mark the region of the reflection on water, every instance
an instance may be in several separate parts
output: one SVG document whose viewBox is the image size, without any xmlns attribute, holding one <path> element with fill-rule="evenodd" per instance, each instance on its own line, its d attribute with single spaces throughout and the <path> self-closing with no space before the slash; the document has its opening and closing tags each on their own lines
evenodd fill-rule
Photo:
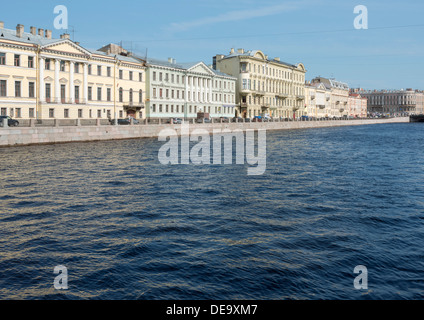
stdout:
<svg viewBox="0 0 424 320">
<path fill-rule="evenodd" d="M 156 157 L 162 143 L 152 139 L 12 148 L 0 150 L 0 299 L 340 299 L 422 298 L 422 281 L 424 189 L 423 127 L 420 123 L 268 132 L 267 172 L 262 176 L 247 176 L 246 166 L 161 166 Z M 354 267 L 363 264 L 369 269 L 369 291 L 363 292 L 353 289 Z M 55 290 L 53 268 L 65 264 L 69 273 L 69 289 L 64 293 Z"/>
</svg>

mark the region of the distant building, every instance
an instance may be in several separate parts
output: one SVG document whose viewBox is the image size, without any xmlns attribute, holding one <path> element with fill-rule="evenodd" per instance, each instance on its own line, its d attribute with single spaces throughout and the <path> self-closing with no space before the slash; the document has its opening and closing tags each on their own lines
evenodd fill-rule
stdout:
<svg viewBox="0 0 424 320">
<path fill-rule="evenodd" d="M 409 89 L 404 90 L 371 90 L 367 91 L 363 90 L 354 90 L 356 91 L 368 99 L 368 112 L 373 113 L 389 114 L 393 115 L 400 114 L 423 114 L 424 110 L 424 95 L 423 91 Z"/>
<path fill-rule="evenodd" d="M 367 98 L 363 97 L 358 93 L 351 93 L 349 94 L 348 105 L 348 114 L 350 117 L 359 118 L 363 118 L 367 117 Z"/>
<path fill-rule="evenodd" d="M 330 79 L 321 77 L 317 77 L 311 80 L 311 85 L 322 84 L 324 85 L 328 93 L 331 93 L 329 101 L 327 95 L 326 100 L 326 108 L 327 112 L 329 118 L 340 117 L 347 117 L 349 112 L 349 105 L 348 107 L 349 99 L 349 87 L 346 83 L 338 81 L 334 79 Z"/>
<path fill-rule="evenodd" d="M 229 117 L 234 117 L 235 113 L 236 99 L 235 94 L 236 78 L 220 72 L 215 71 L 202 62 L 188 63 L 177 63 L 175 59 L 169 58 L 168 61 L 153 59 L 147 59 L 147 80 L 146 115 L 149 118 L 178 118 L 191 119 L 196 118 L 198 113 L 209 113 L 210 118 Z"/>
<path fill-rule="evenodd" d="M 233 76 L 237 78 L 236 97 L 236 102 L 238 105 L 238 115 L 244 118 L 252 118 L 256 116 L 266 116 L 290 118 L 294 117 L 299 117 L 305 114 L 305 76 L 306 70 L 302 62 L 296 65 L 283 62 L 278 58 L 271 59 L 260 50 L 246 51 L 243 49 L 236 50 L 232 49 L 228 55 L 216 55 L 213 59 L 213 65 L 215 69 Z"/>
<path fill-rule="evenodd" d="M 30 32 L 25 32 L 23 25 L 18 24 L 15 30 L 4 28 L 4 23 L 0 21 L 0 114 L 23 119 L 102 119 L 131 116 L 138 118 L 144 118 L 145 68 L 144 61 L 131 57 L 130 53 L 115 45 L 111 45 L 104 47 L 98 51 L 88 50 L 71 40 L 68 34 L 61 35 L 60 39 L 54 39 L 50 30 L 37 29 L 31 26 Z"/>
<path fill-rule="evenodd" d="M 306 82 L 305 86 L 306 106 L 306 114 L 310 117 L 321 118 L 325 118 L 330 117 L 331 113 L 331 89 L 327 88 L 323 83 L 315 82 L 316 83 Z"/>
</svg>

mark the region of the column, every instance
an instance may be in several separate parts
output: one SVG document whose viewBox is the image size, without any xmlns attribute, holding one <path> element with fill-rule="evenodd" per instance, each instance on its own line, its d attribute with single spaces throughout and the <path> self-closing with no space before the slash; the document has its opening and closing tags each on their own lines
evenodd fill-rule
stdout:
<svg viewBox="0 0 424 320">
<path fill-rule="evenodd" d="M 83 80 L 83 84 L 84 98 L 84 102 L 85 104 L 88 103 L 88 64 L 86 63 L 84 63 Z M 115 88 L 114 89 L 115 91 Z"/>
<path fill-rule="evenodd" d="M 40 58 L 39 61 L 40 78 L 39 91 L 39 97 L 41 102 L 45 102 L 45 89 L 44 78 L 45 60 L 44 58 Z"/>
<path fill-rule="evenodd" d="M 61 102 L 60 101 L 60 85 L 59 81 L 60 75 L 59 70 L 60 72 L 60 61 L 61 60 L 57 59 L 55 61 L 55 77 L 54 81 L 55 85 L 55 92 L 54 101 L 57 103 Z"/>
<path fill-rule="evenodd" d="M 70 88 L 69 89 L 70 95 L 69 99 L 70 103 L 74 103 L 75 92 L 73 91 L 75 90 L 74 85 L 74 76 L 75 66 L 74 62 L 71 61 L 70 64 L 70 79 L 69 84 Z"/>
</svg>

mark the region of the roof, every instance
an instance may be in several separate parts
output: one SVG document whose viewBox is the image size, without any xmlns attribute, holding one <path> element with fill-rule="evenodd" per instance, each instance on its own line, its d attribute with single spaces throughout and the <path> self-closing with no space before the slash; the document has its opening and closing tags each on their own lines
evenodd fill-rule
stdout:
<svg viewBox="0 0 424 320">
<path fill-rule="evenodd" d="M 17 37 L 16 32 L 16 30 L 7 29 L 3 28 L 0 28 L 0 40 L 3 39 L 21 42 L 31 44 L 43 46 L 54 43 L 59 42 L 64 40 L 62 39 L 47 39 L 46 37 L 38 35 L 34 35 L 30 33 L 24 32 L 22 36 L 23 37 Z"/>
<path fill-rule="evenodd" d="M 235 57 L 243 57 L 241 56 L 255 57 L 255 55 L 259 53 L 263 55 L 263 53 L 259 50 L 252 50 L 248 51 L 244 51 L 242 52 L 234 51 L 235 52 L 228 54 L 230 55 L 223 55 L 225 56 L 221 59 L 227 59 Z M 298 65 L 293 64 L 281 61 L 268 59 L 264 57 L 264 60 L 278 64 L 279 64 L 295 68 L 297 68 Z"/>
</svg>

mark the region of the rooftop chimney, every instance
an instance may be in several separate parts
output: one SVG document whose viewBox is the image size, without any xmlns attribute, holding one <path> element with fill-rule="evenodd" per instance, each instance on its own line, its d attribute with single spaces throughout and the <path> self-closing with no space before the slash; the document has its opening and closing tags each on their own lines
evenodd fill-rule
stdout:
<svg viewBox="0 0 424 320">
<path fill-rule="evenodd" d="M 173 62 L 173 58 L 168 58 L 168 62 L 172 64 Z"/>
<path fill-rule="evenodd" d="M 36 32 L 36 27 L 31 26 L 30 29 L 30 33 L 35 36 L 37 31 Z"/>
<path fill-rule="evenodd" d="M 40 36 L 44 36 L 44 29 L 40 29 L 42 28 L 38 29 L 38 35 Z"/>
<path fill-rule="evenodd" d="M 238 49 L 238 53 L 243 54 L 244 54 L 244 49 Z"/>
<path fill-rule="evenodd" d="M 4 22 L 2 21 L 0 21 L 0 28 L 3 29 L 4 27 Z"/>
<path fill-rule="evenodd" d="M 52 31 L 50 30 L 45 30 L 45 37 L 48 39 L 52 39 Z"/>
<path fill-rule="evenodd" d="M 234 48 L 231 48 L 230 54 L 234 54 L 235 51 Z"/>
<path fill-rule="evenodd" d="M 276 61 L 280 61 L 280 59 L 281 58 L 277 57 L 273 59 Z"/>
<path fill-rule="evenodd" d="M 61 35 L 64 37 L 61 39 L 70 39 L 70 34 L 64 33 L 66 34 Z"/>
<path fill-rule="evenodd" d="M 16 36 L 20 38 L 21 38 L 24 32 L 24 26 L 20 24 L 18 24 L 16 28 Z"/>
</svg>

